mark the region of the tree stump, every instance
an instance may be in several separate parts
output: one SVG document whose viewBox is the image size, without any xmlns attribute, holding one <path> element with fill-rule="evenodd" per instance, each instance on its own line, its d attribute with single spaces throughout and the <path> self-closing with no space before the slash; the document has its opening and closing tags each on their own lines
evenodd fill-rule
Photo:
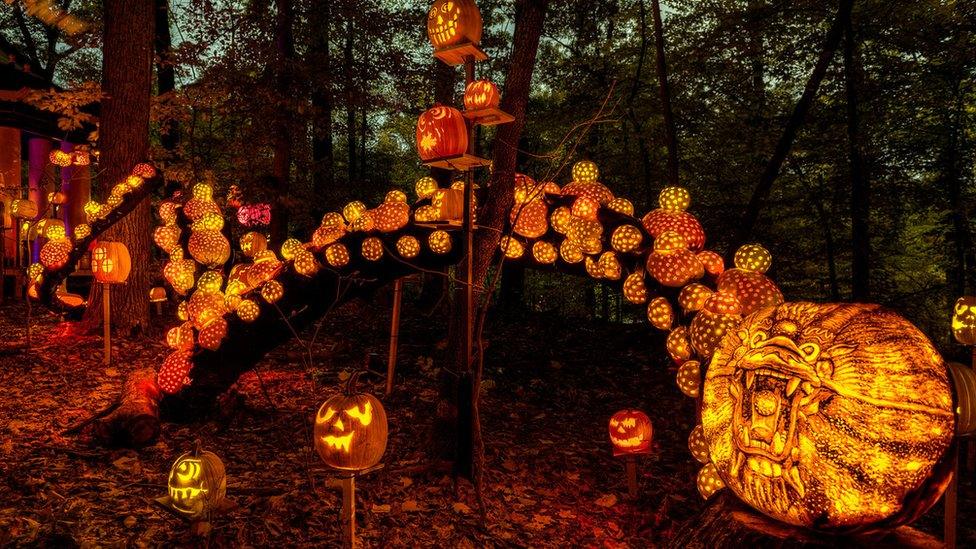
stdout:
<svg viewBox="0 0 976 549">
<path fill-rule="evenodd" d="M 851 535 L 833 535 L 815 532 L 775 521 L 750 509 L 734 497 L 727 489 L 713 498 L 699 514 L 678 527 L 673 538 L 668 541 L 667 548 L 728 548 L 751 547 L 775 548 L 852 547 L 890 547 L 939 548 L 943 546 L 942 541 L 934 537 L 907 526 L 888 531 Z"/>
<path fill-rule="evenodd" d="M 125 382 L 119 400 L 119 405 L 109 414 L 95 425 L 95 432 L 98 438 L 110 445 L 130 447 L 141 447 L 154 442 L 160 431 L 159 406 L 162 394 L 156 382 L 156 371 L 152 368 L 146 368 L 132 372 Z"/>
</svg>

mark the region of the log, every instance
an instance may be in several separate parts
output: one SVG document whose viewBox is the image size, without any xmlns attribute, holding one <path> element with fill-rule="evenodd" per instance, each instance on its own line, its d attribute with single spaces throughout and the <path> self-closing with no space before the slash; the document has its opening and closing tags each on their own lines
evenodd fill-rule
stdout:
<svg viewBox="0 0 976 549">
<path fill-rule="evenodd" d="M 152 368 L 144 368 L 131 373 L 124 383 L 118 406 L 114 411 L 95 424 L 95 433 L 98 439 L 109 446 L 142 447 L 154 442 L 160 431 L 159 406 L 162 394 L 156 382 L 156 371 Z"/>
<path fill-rule="evenodd" d="M 812 531 L 775 521 L 750 509 L 726 489 L 711 500 L 699 514 L 678 527 L 675 533 L 666 546 L 670 548 L 709 548 L 770 547 L 792 547 L 809 548 L 832 547 L 892 547 L 939 548 L 943 546 L 941 540 L 910 527 L 904 526 L 892 530 L 853 535 L 833 535 Z"/>
</svg>

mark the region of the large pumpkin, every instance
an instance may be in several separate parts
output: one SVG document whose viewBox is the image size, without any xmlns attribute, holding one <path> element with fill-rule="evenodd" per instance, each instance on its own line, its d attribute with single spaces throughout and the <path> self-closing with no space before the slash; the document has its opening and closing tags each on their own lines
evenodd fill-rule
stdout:
<svg viewBox="0 0 976 549">
<path fill-rule="evenodd" d="M 180 456 L 173 464 L 168 479 L 168 487 L 169 503 L 173 509 L 192 518 L 205 517 L 226 495 L 226 479 L 224 466 L 219 458 L 211 452 L 200 450 L 198 443 L 194 450 Z"/>
<path fill-rule="evenodd" d="M 387 419 L 384 409 L 376 397 L 365 393 L 354 394 L 351 390 L 359 373 L 355 373 L 350 379 L 343 393 L 329 398 L 318 410 L 313 431 L 315 448 L 325 463 L 337 469 L 355 471 L 369 468 L 377 464 L 385 453 L 388 431 Z"/>
<path fill-rule="evenodd" d="M 912 520 L 931 506 L 945 488 L 944 453 L 952 441 L 954 422 L 952 395 L 945 365 L 929 340 L 905 319 L 876 305 L 789 303 L 755 312 L 725 337 L 709 365 L 703 390 L 702 423 L 711 458 L 722 480 L 746 503 L 772 517 L 796 525 L 834 531 L 894 525 Z"/>
<path fill-rule="evenodd" d="M 446 106 L 436 106 L 422 113 L 418 119 L 416 133 L 416 144 L 419 156 L 423 161 L 441 158 L 458 156 L 466 153 L 468 146 L 468 132 L 463 115 L 456 109 Z"/>
<path fill-rule="evenodd" d="M 428 37 L 435 49 L 439 49 L 468 42 L 475 44 L 479 44 L 482 33 L 482 18 L 474 0 L 437 0 L 431 8 L 428 14 L 427 29 Z"/>
<path fill-rule="evenodd" d="M 97 281 L 103 283 L 122 283 L 126 281 L 131 269 L 131 259 L 127 247 L 121 242 L 102 242 L 97 243 L 91 251 L 91 269 Z"/>
</svg>

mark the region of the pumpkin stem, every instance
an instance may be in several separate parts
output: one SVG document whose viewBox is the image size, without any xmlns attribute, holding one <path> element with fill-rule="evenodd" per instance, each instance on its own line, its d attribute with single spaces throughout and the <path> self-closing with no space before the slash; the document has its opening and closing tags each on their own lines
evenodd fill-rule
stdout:
<svg viewBox="0 0 976 549">
<path fill-rule="evenodd" d="M 353 390 L 358 379 L 367 370 L 357 370 L 351 374 L 346 382 L 343 393 L 348 396 L 353 394 Z"/>
<path fill-rule="evenodd" d="M 195 440 L 195 441 L 192 454 L 194 457 L 198 457 L 201 453 L 202 449 L 202 442 L 199 438 Z"/>
</svg>

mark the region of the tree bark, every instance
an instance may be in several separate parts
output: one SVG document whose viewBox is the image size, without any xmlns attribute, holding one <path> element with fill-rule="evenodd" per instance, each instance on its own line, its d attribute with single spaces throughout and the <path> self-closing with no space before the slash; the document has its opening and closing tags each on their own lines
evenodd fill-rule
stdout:
<svg viewBox="0 0 976 549">
<path fill-rule="evenodd" d="M 646 138 L 643 134 L 644 124 L 637 114 L 634 106 L 642 85 L 642 77 L 648 42 L 647 38 L 646 11 L 645 0 L 640 0 L 638 4 L 638 26 L 640 33 L 640 43 L 635 71 L 627 105 L 627 111 L 628 119 L 633 127 L 638 146 L 638 152 L 641 164 L 642 183 L 650 198 L 652 203 L 656 200 L 657 190 L 652 188 L 650 153 Z"/>
<path fill-rule="evenodd" d="M 971 278 L 976 266 L 970 224 L 963 197 L 963 188 L 961 158 L 962 125 L 964 118 L 964 95 L 961 89 L 961 85 L 958 81 L 954 84 L 952 104 L 946 117 L 947 137 L 939 158 L 941 187 L 945 188 L 950 211 L 951 227 L 947 240 L 949 247 L 948 253 L 951 258 L 947 272 L 947 281 L 951 294 L 947 297 L 950 308 L 957 298 L 976 288 Z"/>
<path fill-rule="evenodd" d="M 315 3 L 310 15 L 313 24 L 309 26 L 313 33 L 313 43 L 309 51 L 310 61 L 309 65 L 316 75 L 312 83 L 312 104 L 314 112 L 312 145 L 313 171 L 313 190 L 317 204 L 335 188 L 333 129 L 333 104 L 332 67 L 330 46 L 331 42 L 331 8 L 332 0 L 322 0 Z M 320 206 L 316 212 L 316 218 L 320 217 L 326 209 Z"/>
<path fill-rule="evenodd" d="M 292 73 L 294 69 L 294 41 L 293 34 L 294 16 L 292 0 L 275 0 L 276 13 L 275 44 L 277 61 L 275 90 L 279 108 L 274 120 L 274 131 L 273 174 L 277 187 L 277 196 L 273 203 L 270 230 L 270 243 L 276 249 L 288 237 L 288 207 L 290 184 L 290 172 L 292 156 L 291 131 L 293 130 L 291 100 Z"/>
<path fill-rule="evenodd" d="M 134 165 L 147 160 L 149 149 L 149 121 L 152 75 L 155 8 L 153 2 L 130 2 L 123 0 L 104 0 L 103 61 L 102 85 L 105 96 L 101 103 L 99 141 L 101 153 L 99 163 L 100 183 L 104 189 L 110 187 L 127 176 Z M 111 302 L 112 321 L 115 327 L 130 335 L 146 330 L 150 322 L 148 295 L 150 282 L 149 263 L 140 259 L 150 256 L 151 215 L 149 202 L 145 200 L 108 231 L 108 237 L 123 242 L 134 259 L 127 283 L 114 289 Z M 101 307 L 87 307 L 86 320 L 93 323 L 101 322 Z M 94 284 L 88 303 L 99 303 L 101 296 L 101 286 Z"/>
<path fill-rule="evenodd" d="M 671 94 L 665 52 L 665 41 L 663 33 L 663 27 L 659 0 L 652 0 L 652 11 L 654 26 L 656 57 L 660 97 L 662 105 L 666 143 L 668 151 L 668 177 L 669 185 L 674 186 L 679 185 L 678 148 L 676 130 L 672 107 Z"/>
<path fill-rule="evenodd" d="M 852 269 L 852 300 L 856 302 L 866 302 L 870 300 L 870 276 L 871 250 L 869 221 L 870 217 L 870 182 L 863 159 L 859 126 L 858 80 L 859 72 L 856 63 L 856 44 L 851 19 L 849 16 L 845 22 L 843 55 L 846 98 L 847 127 L 851 183 Z"/>
<path fill-rule="evenodd" d="M 169 23 L 169 0 L 155 0 L 156 15 L 155 20 L 155 42 L 157 85 L 157 96 L 161 97 L 174 92 L 175 88 L 175 71 Z M 167 120 L 162 122 L 160 129 L 160 143 L 169 156 L 174 155 L 179 141 L 179 123 L 175 120 Z"/>
<path fill-rule="evenodd" d="M 775 181 L 818 92 L 821 83 L 842 37 L 845 23 L 850 17 L 853 0 L 840 0 L 838 11 L 825 39 L 819 58 L 791 115 L 777 143 L 773 153 L 752 195 L 744 214 L 732 246 L 727 252 L 730 257 L 738 247 L 750 238 L 766 200 Z"/>
<path fill-rule="evenodd" d="M 356 91 L 354 80 L 354 37 L 355 29 L 353 19 L 347 12 L 343 53 L 345 84 L 347 155 L 348 184 L 351 185 L 358 180 L 357 173 L 358 162 L 357 157 Z"/>
</svg>

